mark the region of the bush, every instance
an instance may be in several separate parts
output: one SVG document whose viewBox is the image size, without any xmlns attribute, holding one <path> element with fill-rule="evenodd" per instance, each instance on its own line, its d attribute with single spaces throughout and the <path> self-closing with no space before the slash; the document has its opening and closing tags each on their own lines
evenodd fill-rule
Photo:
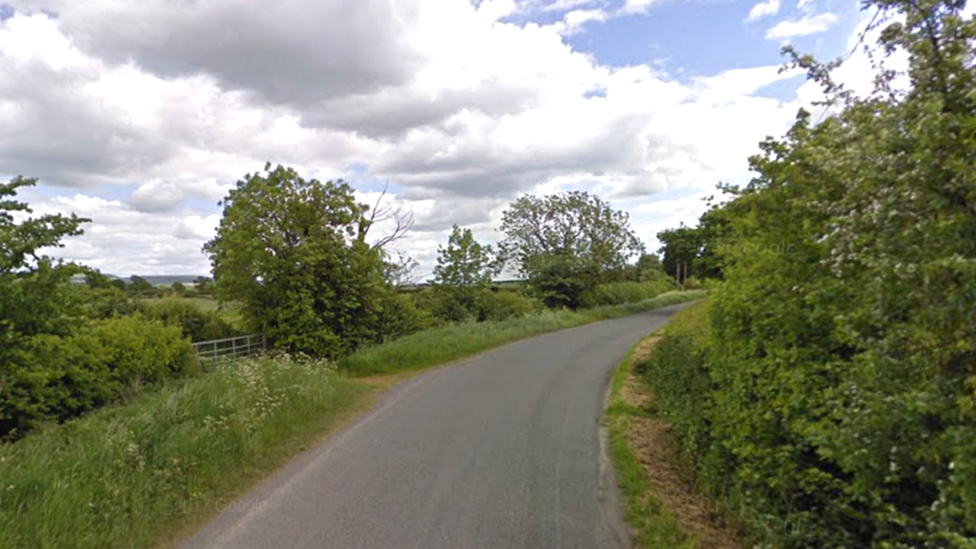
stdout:
<svg viewBox="0 0 976 549">
<path fill-rule="evenodd" d="M 708 454 L 713 444 L 709 427 L 708 412 L 711 408 L 711 385 L 707 363 L 710 347 L 707 319 L 707 302 L 703 301 L 693 305 L 675 315 L 666 329 L 665 336 L 648 359 L 638 364 L 635 370 L 654 390 L 659 411 L 671 423 L 680 441 L 685 458 L 693 462 Z"/>
<path fill-rule="evenodd" d="M 675 289 L 675 285 L 672 279 L 668 278 L 649 282 L 618 282 L 599 285 L 583 293 L 581 299 L 582 306 L 588 308 L 611 305 L 619 305 L 629 303 L 636 303 Z"/>
<path fill-rule="evenodd" d="M 177 328 L 134 317 L 125 317 L 92 322 L 82 327 L 76 334 L 64 337 L 47 334 L 38 335 L 25 340 L 12 352 L 12 358 L 0 375 L 0 438 L 8 440 L 18 438 L 42 422 L 64 420 L 138 392 L 145 385 L 195 374 L 199 371 L 193 349 Z"/>
<path fill-rule="evenodd" d="M 525 296 L 517 291 L 499 290 L 486 295 L 479 315 L 481 320 L 490 321 L 497 321 L 512 318 L 520 318 L 535 313 L 541 312 L 544 308 L 542 302 Z"/>
<path fill-rule="evenodd" d="M 382 336 L 384 342 L 429 328 L 436 324 L 437 320 L 431 312 L 418 306 L 415 294 L 404 294 L 393 294 L 386 303 L 380 317 L 380 324 L 378 331 Z"/>
<path fill-rule="evenodd" d="M 222 339 L 240 335 L 232 325 L 224 320 L 215 311 L 206 311 L 192 303 L 178 298 L 164 298 L 140 302 L 139 310 L 148 318 L 158 320 L 169 326 L 179 327 L 184 336 L 195 342 Z"/>
</svg>

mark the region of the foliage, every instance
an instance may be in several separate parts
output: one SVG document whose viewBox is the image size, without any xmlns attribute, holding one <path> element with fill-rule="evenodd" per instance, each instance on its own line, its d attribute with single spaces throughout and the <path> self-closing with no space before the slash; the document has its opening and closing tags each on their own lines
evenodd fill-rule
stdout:
<svg viewBox="0 0 976 549">
<path fill-rule="evenodd" d="M 0 439 L 16 439 L 42 422 L 65 420 L 137 392 L 146 384 L 156 384 L 166 379 L 183 377 L 197 373 L 196 359 L 191 346 L 184 340 L 178 329 L 133 317 L 122 317 L 88 323 L 71 335 L 36 334 L 26 339 L 8 354 L 0 380 L 4 390 L 0 392 Z"/>
<path fill-rule="evenodd" d="M 365 348 L 341 358 L 337 362 L 340 370 L 354 376 L 363 376 L 396 373 L 424 368 L 466 357 L 502 344 L 539 334 L 599 321 L 703 298 L 704 292 L 670 292 L 642 302 L 623 305 L 602 307 L 581 311 L 547 311 L 522 317 L 496 321 L 456 323 L 423 331 L 380 345 Z"/>
<path fill-rule="evenodd" d="M 123 406 L 110 406 L 55 429 L 39 430 L 17 443 L 0 445 L 0 547 L 50 549 L 153 548 L 225 507 L 240 491 L 271 472 L 334 427 L 361 405 L 370 388 L 339 377 L 331 365 L 279 357 L 273 359 L 245 360 L 203 376 L 180 383 L 167 383 L 161 390 L 135 398 Z"/>
<path fill-rule="evenodd" d="M 433 327 L 438 321 L 431 309 L 419 307 L 417 295 L 400 293 L 395 295 L 386 302 L 376 330 L 382 335 L 383 341 L 388 341 Z"/>
<path fill-rule="evenodd" d="M 574 191 L 540 197 L 530 195 L 519 198 L 503 213 L 502 230 L 505 234 L 503 245 L 507 259 L 515 262 L 520 272 L 550 307 L 579 307 L 581 294 L 595 284 L 609 281 L 626 270 L 628 259 L 642 252 L 643 246 L 630 228 L 629 217 L 625 212 L 613 210 L 610 205 L 596 196 L 584 192 Z"/>
<path fill-rule="evenodd" d="M 303 179 L 292 169 L 279 166 L 272 170 L 269 163 L 264 172 L 246 175 L 223 201 L 223 216 L 215 238 L 207 243 L 204 248 L 212 263 L 219 298 L 240 302 L 244 316 L 254 330 L 265 332 L 273 346 L 323 357 L 337 356 L 366 343 L 382 339 L 376 328 L 392 293 L 384 277 L 385 266 L 382 248 L 368 245 L 366 237 L 372 223 L 367 206 L 356 202 L 352 188 L 346 183 Z"/>
<path fill-rule="evenodd" d="M 437 316 L 451 322 L 463 321 L 473 319 L 484 320 L 482 312 L 486 301 L 490 299 L 490 287 L 493 275 L 497 272 L 495 253 L 491 246 L 482 245 L 475 240 L 470 229 L 462 229 L 455 224 L 446 247 L 438 247 L 437 264 L 434 269 L 435 290 L 439 294 Z"/>
<path fill-rule="evenodd" d="M 493 275 L 497 272 L 494 249 L 489 245 L 482 245 L 475 240 L 470 229 L 462 228 L 455 224 L 446 247 L 439 246 L 437 262 L 433 272 L 435 284 L 440 286 L 457 287 L 486 287 L 491 284 Z"/>
<path fill-rule="evenodd" d="M 130 276 L 130 281 L 126 288 L 131 292 L 137 294 L 148 295 L 156 293 L 157 288 L 144 278 L 136 275 Z"/>
<path fill-rule="evenodd" d="M 223 319 L 214 311 L 205 311 L 190 301 L 182 299 L 164 298 L 142 301 L 139 306 L 139 310 L 148 318 L 159 320 L 165 325 L 177 327 L 181 330 L 183 337 L 188 338 L 193 342 L 217 340 L 241 335 L 231 324 Z"/>
<path fill-rule="evenodd" d="M 681 441 L 684 458 L 704 463 L 708 463 L 708 455 L 716 444 L 710 429 L 711 399 L 711 381 L 708 366 L 709 353 L 711 349 L 707 318 L 707 301 L 693 305 L 678 313 L 671 319 L 665 331 L 665 336 L 656 346 L 649 358 L 637 364 L 634 371 L 645 377 L 648 385 L 654 389 L 657 408 L 673 427 Z M 712 487 L 720 483 L 721 479 L 710 479 L 706 486 Z M 712 469 L 702 467 L 699 472 L 706 475 Z"/>
<path fill-rule="evenodd" d="M 80 271 L 74 264 L 65 264 L 37 253 L 43 248 L 60 247 L 62 238 L 81 234 L 80 225 L 90 220 L 75 216 L 47 215 L 16 221 L 14 215 L 30 215 L 32 211 L 27 204 L 14 200 L 19 189 L 36 185 L 36 179 L 17 177 L 7 183 L 0 184 L 0 365 L 5 361 L 5 351 L 16 348 L 20 339 L 39 334 L 67 334 L 75 324 L 79 312 L 67 286 L 69 278 Z"/>
<path fill-rule="evenodd" d="M 512 318 L 516 319 L 541 312 L 544 306 L 541 302 L 526 296 L 521 291 L 505 290 L 496 290 L 487 294 L 481 305 L 478 317 L 486 321 L 500 321 Z"/>
<path fill-rule="evenodd" d="M 584 307 L 589 308 L 610 305 L 616 305 L 639 302 L 675 289 L 673 279 L 665 278 L 650 282 L 618 282 L 599 285 L 589 290 L 582 295 L 581 302 Z"/>
<path fill-rule="evenodd" d="M 662 246 L 658 251 L 662 256 L 662 268 L 671 276 L 677 278 L 681 275 L 687 276 L 692 270 L 695 262 L 701 252 L 703 245 L 700 230 L 682 225 L 676 228 L 664 230 L 657 233 L 657 238 L 662 242 Z"/>
<path fill-rule="evenodd" d="M 726 232 L 716 251 L 726 281 L 712 285 L 708 337 L 674 338 L 668 353 L 649 367 L 697 463 L 703 483 L 715 493 L 726 494 L 757 533 L 778 547 L 973 547 L 976 543 L 976 316 L 976 207 L 976 74 L 972 51 L 976 21 L 960 17 L 961 3 L 931 1 L 870 3 L 881 10 L 881 49 L 887 52 L 900 48 L 910 54 L 907 87 L 899 90 L 893 72 L 880 72 L 875 95 L 858 99 L 830 79 L 830 68 L 791 52 L 795 63 L 824 86 L 831 115 L 817 125 L 803 112 L 785 138 L 766 140 L 750 163 L 757 176 L 722 209 Z"/>
<path fill-rule="evenodd" d="M 677 228 L 660 231 L 656 235 L 663 245 L 658 251 L 662 256 L 662 267 L 668 274 L 684 283 L 688 278 L 707 279 L 722 278 L 722 257 L 718 251 L 732 235 L 728 210 L 714 203 L 715 197 L 708 197 L 710 208 L 700 216 L 696 227 L 687 227 L 682 224 Z M 727 191 L 726 187 L 720 186 L 720 190 Z"/>
</svg>

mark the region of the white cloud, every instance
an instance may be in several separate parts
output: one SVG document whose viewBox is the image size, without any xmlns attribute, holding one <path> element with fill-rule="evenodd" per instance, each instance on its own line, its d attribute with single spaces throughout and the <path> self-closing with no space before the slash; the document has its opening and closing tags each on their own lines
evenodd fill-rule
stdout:
<svg viewBox="0 0 976 549">
<path fill-rule="evenodd" d="M 772 40 L 782 40 L 824 32 L 839 20 L 837 16 L 831 13 L 824 13 L 819 15 L 807 16 L 797 20 L 782 21 L 768 30 L 766 34 L 766 38 Z"/>
<path fill-rule="evenodd" d="M 561 34 L 573 34 L 580 31 L 587 23 L 594 22 L 603 22 L 610 18 L 609 13 L 601 9 L 589 9 L 585 10 L 574 10 L 565 14 L 563 18 L 564 29 Z"/>
<path fill-rule="evenodd" d="M 647 13 L 654 4 L 660 0 L 626 0 L 623 6 L 621 7 L 620 12 L 624 14 L 636 14 Z"/>
<path fill-rule="evenodd" d="M 780 0 L 767 0 L 756 4 L 751 8 L 746 19 L 747 22 L 755 21 L 768 16 L 774 16 L 779 12 L 780 6 Z"/>
<path fill-rule="evenodd" d="M 787 77 L 766 66 L 680 81 L 650 66 L 608 67 L 569 46 L 557 27 L 504 22 L 520 5 L 507 0 L 483 1 L 477 8 L 465 0 L 378 0 L 324 3 L 289 1 L 281 9 L 269 10 L 263 0 L 187 4 L 153 0 L 137 5 L 107 0 L 80 2 L 30 0 L 29 4 L 58 12 L 57 19 L 20 11 L 0 25 L 0 117 L 0 170 L 40 176 L 45 190 L 31 195 L 41 209 L 77 212 L 95 221 L 61 253 L 115 273 L 203 273 L 208 267 L 199 249 L 219 220 L 215 203 L 243 174 L 260 170 L 269 159 L 323 179 L 342 177 L 361 183 L 388 180 L 397 188 L 396 199 L 415 210 L 418 226 L 400 246 L 429 265 L 452 222 L 474 227 L 479 238 L 490 242 L 505 204 L 520 193 L 568 189 L 591 190 L 628 204 L 639 204 L 662 191 L 694 193 L 747 174 L 746 158 L 764 136 L 783 132 L 799 106 L 756 95 L 763 86 Z M 605 3 L 565 1 L 568 20 L 585 21 L 584 13 Z M 651 2 L 630 2 L 628 10 L 647 9 Z M 366 33 L 359 27 L 372 17 L 377 26 Z M 334 24 L 337 9 L 348 26 Z M 657 223 L 642 212 L 641 224 Z"/>
<path fill-rule="evenodd" d="M 606 4 L 608 0 L 557 0 L 542 7 L 542 11 L 547 12 L 555 12 L 553 11 L 563 12 L 573 10 L 581 7 L 597 5 L 602 6 Z"/>
</svg>

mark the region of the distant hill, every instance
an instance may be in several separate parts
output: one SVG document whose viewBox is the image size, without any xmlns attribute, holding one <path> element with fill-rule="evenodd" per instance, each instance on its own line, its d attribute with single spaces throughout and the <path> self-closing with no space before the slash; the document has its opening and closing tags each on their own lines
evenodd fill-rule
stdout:
<svg viewBox="0 0 976 549">
<path fill-rule="evenodd" d="M 194 282 L 200 276 L 206 275 L 138 275 L 154 286 L 169 286 L 177 282 L 186 283 Z M 117 279 L 123 280 L 127 284 L 131 282 L 131 276 L 119 276 L 111 274 L 103 273 L 107 278 L 112 280 Z M 85 279 L 84 275 L 76 275 L 72 277 L 71 281 L 77 283 L 84 283 Z"/>
<path fill-rule="evenodd" d="M 195 281 L 198 276 L 204 276 L 202 275 L 138 275 L 140 276 L 154 286 L 163 285 L 171 285 L 177 282 L 186 283 Z M 128 282 L 130 277 L 123 277 Z"/>
</svg>

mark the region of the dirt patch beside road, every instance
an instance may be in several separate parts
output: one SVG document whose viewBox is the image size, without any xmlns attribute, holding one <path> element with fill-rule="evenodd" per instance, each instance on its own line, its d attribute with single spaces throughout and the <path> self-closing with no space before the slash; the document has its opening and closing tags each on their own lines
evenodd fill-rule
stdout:
<svg viewBox="0 0 976 549">
<path fill-rule="evenodd" d="M 634 350 L 625 380 L 620 389 L 619 397 L 627 404 L 642 412 L 628 416 L 624 433 L 628 446 L 643 468 L 648 480 L 649 492 L 648 497 L 656 498 L 669 513 L 679 528 L 691 536 L 701 549 L 739 549 L 743 546 L 736 541 L 733 529 L 724 523 L 712 504 L 695 490 L 693 483 L 678 467 L 677 442 L 669 424 L 655 412 L 653 391 L 632 371 L 635 365 L 649 357 L 661 337 L 652 336 L 642 341 Z"/>
</svg>

